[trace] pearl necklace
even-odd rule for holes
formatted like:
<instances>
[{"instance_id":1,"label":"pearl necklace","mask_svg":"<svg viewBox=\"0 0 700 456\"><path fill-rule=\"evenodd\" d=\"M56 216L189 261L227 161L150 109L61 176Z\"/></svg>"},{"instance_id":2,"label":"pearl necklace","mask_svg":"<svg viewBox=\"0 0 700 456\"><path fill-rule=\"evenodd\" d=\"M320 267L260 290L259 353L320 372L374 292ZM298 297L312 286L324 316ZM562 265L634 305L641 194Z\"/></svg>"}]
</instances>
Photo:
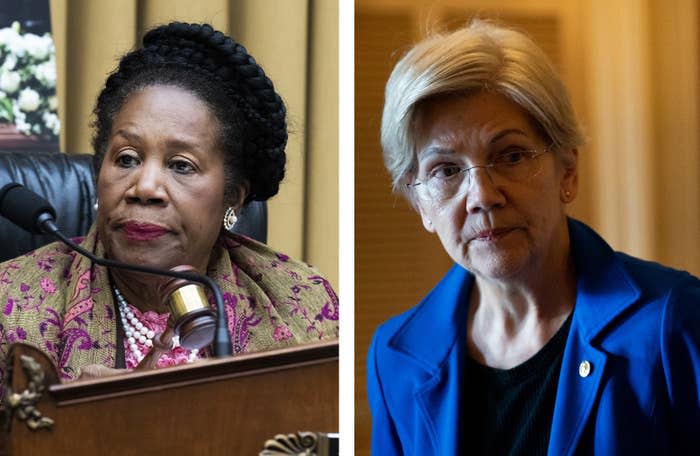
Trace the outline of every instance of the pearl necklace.
<instances>
[{"instance_id":1,"label":"pearl necklace","mask_svg":"<svg viewBox=\"0 0 700 456\"><path fill-rule=\"evenodd\" d=\"M138 343L145 345L150 350L153 346L153 339L155 336L155 331L151 330L139 320L129 307L125 299L117 287L113 285L114 292L118 302L121 320L130 350L139 364L144 359L145 355L141 350ZM188 363L194 362L198 355L198 349L192 349L187 358ZM178 336L173 336L171 350L180 346Z\"/></svg>"}]
</instances>

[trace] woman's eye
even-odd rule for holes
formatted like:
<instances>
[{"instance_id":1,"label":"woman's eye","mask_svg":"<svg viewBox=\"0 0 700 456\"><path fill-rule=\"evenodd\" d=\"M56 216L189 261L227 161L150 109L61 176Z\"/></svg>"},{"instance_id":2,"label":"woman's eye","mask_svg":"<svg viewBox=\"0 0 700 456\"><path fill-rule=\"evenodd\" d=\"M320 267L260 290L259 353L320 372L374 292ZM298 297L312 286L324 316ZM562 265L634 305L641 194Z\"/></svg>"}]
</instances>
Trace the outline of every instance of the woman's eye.
<instances>
[{"instance_id":1,"label":"woman's eye","mask_svg":"<svg viewBox=\"0 0 700 456\"><path fill-rule=\"evenodd\" d=\"M190 174L195 172L195 168L190 162L183 160L176 160L171 162L170 167L176 172L180 174Z\"/></svg>"},{"instance_id":2,"label":"woman's eye","mask_svg":"<svg viewBox=\"0 0 700 456\"><path fill-rule=\"evenodd\" d=\"M139 161L137 157L129 154L122 154L117 157L116 162L118 166L125 168L130 168L138 165Z\"/></svg>"},{"instance_id":3,"label":"woman's eye","mask_svg":"<svg viewBox=\"0 0 700 456\"><path fill-rule=\"evenodd\" d=\"M461 167L454 165L445 165L436 168L431 171L429 175L430 178L445 179L458 175L461 171Z\"/></svg>"},{"instance_id":4,"label":"woman's eye","mask_svg":"<svg viewBox=\"0 0 700 456\"><path fill-rule=\"evenodd\" d=\"M527 158L527 151L525 150L516 149L507 151L499 155L495 158L494 163L499 164L508 164L512 165L517 164L521 162Z\"/></svg>"}]
</instances>

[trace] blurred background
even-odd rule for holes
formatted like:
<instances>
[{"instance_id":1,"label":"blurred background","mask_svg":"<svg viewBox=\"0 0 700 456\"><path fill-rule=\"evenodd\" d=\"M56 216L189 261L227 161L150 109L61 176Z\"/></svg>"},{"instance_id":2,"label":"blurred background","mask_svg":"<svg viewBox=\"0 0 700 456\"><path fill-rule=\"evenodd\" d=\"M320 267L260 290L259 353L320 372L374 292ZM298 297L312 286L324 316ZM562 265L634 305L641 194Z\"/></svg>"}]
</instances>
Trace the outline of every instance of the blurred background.
<instances>
[{"instance_id":1,"label":"blurred background","mask_svg":"<svg viewBox=\"0 0 700 456\"><path fill-rule=\"evenodd\" d=\"M61 125L60 150L69 153L91 153L89 121L95 100L108 75L116 66L121 55L139 44L143 33L153 26L175 20L190 22L207 22L242 43L261 65L287 104L290 135L287 151L287 173L278 195L269 201L268 244L275 249L313 264L327 276L336 289L338 284L338 114L337 52L338 46L338 9L337 2L318 0L50 0L52 30L56 47L57 87Z\"/></svg>"},{"instance_id":2,"label":"blurred background","mask_svg":"<svg viewBox=\"0 0 700 456\"><path fill-rule=\"evenodd\" d=\"M391 316L409 309L427 294L452 264L435 237L425 232L418 216L401 197L391 194L391 183L382 161L379 137L384 85L394 64L415 43L432 31L458 28L474 17L495 19L526 32L549 54L569 90L575 110L586 131L588 142L579 152L579 195L569 214L594 227L615 249L700 275L700 3L696 0L441 0L432 2L413 0L355 0L355 241L356 455L369 454L371 416L367 405L365 379L366 353L376 326Z\"/></svg>"}]
</instances>

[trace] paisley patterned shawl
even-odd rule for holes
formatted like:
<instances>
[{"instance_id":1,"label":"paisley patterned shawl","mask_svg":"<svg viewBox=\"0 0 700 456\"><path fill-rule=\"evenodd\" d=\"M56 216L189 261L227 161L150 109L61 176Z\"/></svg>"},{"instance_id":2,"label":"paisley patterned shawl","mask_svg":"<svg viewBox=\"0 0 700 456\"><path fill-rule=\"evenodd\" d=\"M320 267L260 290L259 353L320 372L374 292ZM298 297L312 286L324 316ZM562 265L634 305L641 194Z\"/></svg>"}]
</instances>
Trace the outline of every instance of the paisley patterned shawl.
<instances>
[{"instance_id":1,"label":"paisley patterned shawl","mask_svg":"<svg viewBox=\"0 0 700 456\"><path fill-rule=\"evenodd\" d=\"M0 264L0 400L3 395L4 374L9 346L15 342L29 343L47 353L57 365L62 379L69 380L79 377L82 365L98 364L114 367L116 360L117 327L115 309L107 269L71 251L61 243L53 243L15 259ZM311 267L274 251L267 246L248 238L234 234L222 236L212 252L207 274L219 284L223 295L234 354L267 350L338 337L338 299L329 282ZM101 256L104 250L94 226L80 242L81 246Z\"/></svg>"}]
</instances>

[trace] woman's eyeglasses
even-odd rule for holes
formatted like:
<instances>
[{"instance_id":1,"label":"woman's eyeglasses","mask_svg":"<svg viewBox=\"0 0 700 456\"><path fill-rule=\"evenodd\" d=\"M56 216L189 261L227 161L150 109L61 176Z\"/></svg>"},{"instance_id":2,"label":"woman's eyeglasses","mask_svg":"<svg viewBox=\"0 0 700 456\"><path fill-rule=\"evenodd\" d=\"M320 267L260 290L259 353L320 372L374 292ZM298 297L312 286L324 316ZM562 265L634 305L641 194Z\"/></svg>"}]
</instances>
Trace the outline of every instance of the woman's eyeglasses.
<instances>
[{"instance_id":1,"label":"woman's eyeglasses","mask_svg":"<svg viewBox=\"0 0 700 456\"><path fill-rule=\"evenodd\" d=\"M443 202L467 192L471 183L471 171L480 168L484 168L494 184L506 182L524 182L537 175L541 170L541 162L539 158L549 150L540 151L536 150L511 149L496 156L488 164L463 167L452 164L439 166L431 170L425 178L406 185L410 188L415 189L421 198L439 202Z\"/></svg>"}]
</instances>

